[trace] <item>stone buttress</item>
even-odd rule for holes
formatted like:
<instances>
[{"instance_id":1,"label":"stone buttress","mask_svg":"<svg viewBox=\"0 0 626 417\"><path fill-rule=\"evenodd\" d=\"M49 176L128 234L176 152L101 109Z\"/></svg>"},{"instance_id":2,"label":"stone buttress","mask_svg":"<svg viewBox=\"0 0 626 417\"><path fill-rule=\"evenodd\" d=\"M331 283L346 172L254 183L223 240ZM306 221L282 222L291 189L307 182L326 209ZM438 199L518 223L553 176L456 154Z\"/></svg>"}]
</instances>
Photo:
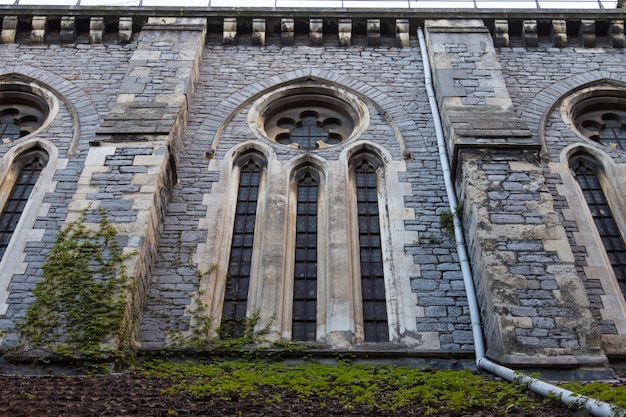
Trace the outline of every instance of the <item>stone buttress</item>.
<instances>
[{"instance_id":1,"label":"stone buttress","mask_svg":"<svg viewBox=\"0 0 626 417\"><path fill-rule=\"evenodd\" d=\"M572 252L562 222L555 209L553 198L545 186L544 167L539 157L540 146L513 107L489 31L480 20L426 21L426 34L437 96L462 208L463 219L485 331L487 355L490 359L512 366L604 366L606 358L601 348L598 329L591 315L584 286L577 276Z\"/></svg>"},{"instance_id":2,"label":"stone buttress","mask_svg":"<svg viewBox=\"0 0 626 417\"><path fill-rule=\"evenodd\" d=\"M115 104L105 117L90 147L83 171L80 176L78 189L70 206L68 221L76 220L84 210L103 210L120 235L124 252L130 254L127 263L127 272L134 281L134 289L127 302L126 319L136 323L140 316L150 279L161 228L171 189L176 180L176 163L188 117L188 111L198 73L206 32L206 19L182 18L150 18L139 35L137 49L130 60Z\"/></svg>"}]
</instances>

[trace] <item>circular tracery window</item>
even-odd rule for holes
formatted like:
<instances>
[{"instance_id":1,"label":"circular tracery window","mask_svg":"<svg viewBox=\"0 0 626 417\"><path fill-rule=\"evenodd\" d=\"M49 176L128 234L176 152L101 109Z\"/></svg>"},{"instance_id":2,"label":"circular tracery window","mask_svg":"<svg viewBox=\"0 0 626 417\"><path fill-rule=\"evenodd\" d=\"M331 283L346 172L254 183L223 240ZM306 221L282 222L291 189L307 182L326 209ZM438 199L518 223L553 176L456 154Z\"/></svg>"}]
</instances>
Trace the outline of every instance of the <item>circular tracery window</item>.
<instances>
[{"instance_id":1,"label":"circular tracery window","mask_svg":"<svg viewBox=\"0 0 626 417\"><path fill-rule=\"evenodd\" d=\"M366 106L354 96L346 91L333 87L314 82L308 82L286 87L280 88L265 95L255 102L248 116L250 127L257 136L268 139L276 143L298 149L311 150L319 149L343 143L361 134L369 122L369 116Z\"/></svg>"},{"instance_id":2,"label":"circular tracery window","mask_svg":"<svg viewBox=\"0 0 626 417\"><path fill-rule=\"evenodd\" d=\"M11 142L34 132L42 126L49 114L50 110L48 103L45 98L33 92L28 86L12 84L0 85L0 140L5 143Z\"/></svg>"},{"instance_id":3,"label":"circular tracery window","mask_svg":"<svg viewBox=\"0 0 626 417\"><path fill-rule=\"evenodd\" d=\"M626 151L626 91L614 89L599 88L584 91L575 97L569 111L569 115L579 133L585 137L609 147Z\"/></svg>"}]
</instances>

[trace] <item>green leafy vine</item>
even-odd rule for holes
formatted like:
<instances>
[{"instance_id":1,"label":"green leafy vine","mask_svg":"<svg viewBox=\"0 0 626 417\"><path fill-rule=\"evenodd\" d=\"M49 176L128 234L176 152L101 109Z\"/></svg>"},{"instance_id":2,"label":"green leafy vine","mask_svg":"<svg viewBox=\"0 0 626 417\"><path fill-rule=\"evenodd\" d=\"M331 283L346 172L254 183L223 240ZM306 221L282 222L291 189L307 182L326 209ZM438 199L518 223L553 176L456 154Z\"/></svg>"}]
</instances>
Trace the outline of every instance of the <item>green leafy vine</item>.
<instances>
[{"instance_id":1,"label":"green leafy vine","mask_svg":"<svg viewBox=\"0 0 626 417\"><path fill-rule=\"evenodd\" d=\"M454 236L454 217L455 213L460 219L462 214L463 206L460 202L456 207L454 211L450 210L440 213L440 225L445 235L450 236Z\"/></svg>"},{"instance_id":2,"label":"green leafy vine","mask_svg":"<svg viewBox=\"0 0 626 417\"><path fill-rule=\"evenodd\" d=\"M71 223L57 234L55 243L43 267L43 277L34 290L35 301L28 307L25 317L18 325L23 344L32 349L47 349L64 358L96 359L121 353L128 348L128 332L124 317L126 306L125 292L127 279L124 262L128 256L123 254L116 242L117 231L108 221L104 212L100 212L101 218L98 228L94 230L84 225L81 219Z\"/></svg>"}]
</instances>

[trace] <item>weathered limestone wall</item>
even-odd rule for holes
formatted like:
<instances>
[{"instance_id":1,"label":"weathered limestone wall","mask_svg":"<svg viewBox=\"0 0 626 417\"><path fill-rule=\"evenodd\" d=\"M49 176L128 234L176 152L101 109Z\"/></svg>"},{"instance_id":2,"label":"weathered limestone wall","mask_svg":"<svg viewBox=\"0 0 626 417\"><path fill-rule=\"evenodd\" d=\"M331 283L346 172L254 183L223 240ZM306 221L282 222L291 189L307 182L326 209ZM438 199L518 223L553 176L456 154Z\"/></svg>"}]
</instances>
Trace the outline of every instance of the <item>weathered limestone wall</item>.
<instances>
[{"instance_id":1,"label":"weathered limestone wall","mask_svg":"<svg viewBox=\"0 0 626 417\"><path fill-rule=\"evenodd\" d=\"M489 145L508 146L536 146L526 126L514 112L490 33L481 20L434 20L426 22L425 27L429 53L438 103L441 110L442 119L449 142L449 153L454 156L460 147Z\"/></svg>"},{"instance_id":2,"label":"weathered limestone wall","mask_svg":"<svg viewBox=\"0 0 626 417\"><path fill-rule=\"evenodd\" d=\"M436 88L457 174L458 191L464 204L463 215L478 292L483 311L488 357L510 365L541 364L547 366L603 365L606 359L601 349L597 325L592 318L583 285L576 275L573 254L552 197L547 191L543 165L539 157L539 144L514 108L500 64L490 35L480 21L431 21L426 24L433 71L437 79Z\"/></svg>"},{"instance_id":3,"label":"weathered limestone wall","mask_svg":"<svg viewBox=\"0 0 626 417\"><path fill-rule=\"evenodd\" d=\"M535 153L489 150L461 151L462 177L460 183L465 198L471 207L466 209L464 220L476 271L477 289L481 300L487 340L487 356L514 365L542 364L546 366L585 365L601 365L605 359L601 350L598 329L589 309L589 303L582 284L575 272L574 256L567 240L565 230L555 209L552 196L547 192L543 169Z\"/></svg>"}]
</instances>

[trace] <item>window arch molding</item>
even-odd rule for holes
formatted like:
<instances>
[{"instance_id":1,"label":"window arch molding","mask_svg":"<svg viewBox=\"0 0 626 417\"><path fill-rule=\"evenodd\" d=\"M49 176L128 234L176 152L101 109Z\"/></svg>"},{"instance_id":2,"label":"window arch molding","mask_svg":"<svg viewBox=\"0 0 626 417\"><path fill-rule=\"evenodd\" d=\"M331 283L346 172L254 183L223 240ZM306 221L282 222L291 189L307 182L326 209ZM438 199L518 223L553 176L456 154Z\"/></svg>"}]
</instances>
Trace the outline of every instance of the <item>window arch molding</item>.
<instances>
[{"instance_id":1,"label":"window arch molding","mask_svg":"<svg viewBox=\"0 0 626 417\"><path fill-rule=\"evenodd\" d=\"M579 152L572 155L569 161L569 165L579 184L583 199L589 209L589 213L596 224L596 229L601 241L605 241L605 235L610 232L614 238L620 240L623 251L626 257L625 234L625 227L626 223L620 210L619 195L615 192L613 184L604 167L600 161L587 153ZM623 278L626 282L626 258L620 263L624 268ZM612 249L603 244L605 251ZM613 263L614 267L618 264Z\"/></svg>"},{"instance_id":2,"label":"window arch molding","mask_svg":"<svg viewBox=\"0 0 626 417\"><path fill-rule=\"evenodd\" d=\"M414 220L415 216L412 209L405 207L404 197L411 195L411 184L401 181L399 173L406 170L406 160L393 160L388 151L371 142L361 140L347 145L336 158L327 159L313 153L302 154L287 160L281 159L262 141L248 142L228 151L223 157L209 160L209 171L219 172L219 181L213 184L210 194L205 194L203 204L207 204L207 215L199 225L201 230L207 230L207 242L199 245L195 257L198 261L198 269L204 271L217 264L217 270L203 276L200 282L200 298L207 307L208 316L216 321L214 328L218 327L222 312L222 300L227 273L229 245L232 240L233 208L236 204L240 161L250 153L257 153L267 163L259 199L252 266L254 282L250 280L248 314L260 312L258 328L268 328L268 340L291 339L294 270L295 227L297 212L297 189L299 178L307 175L316 180L318 187L318 291L317 319L315 341L336 348L348 348L363 341L361 311L361 286L357 282L354 256L359 253L355 192L349 171L349 158L364 151L381 162L377 205L380 209L383 255L385 260L393 258L393 262L384 262L385 290L388 294L388 333L391 341L425 349L434 348L435 342L423 342L415 319L421 312L415 293L411 291L411 279L419 275L419 267L404 247L414 241L416 234L404 231L404 220ZM390 222L400 231L391 236ZM397 283L394 273L403 275Z\"/></svg>"},{"instance_id":3,"label":"window arch molding","mask_svg":"<svg viewBox=\"0 0 626 417\"><path fill-rule=\"evenodd\" d=\"M626 86L626 74L617 73L604 70L596 70L594 71L586 72L567 77L547 87L536 94L524 108L521 117L529 126L537 126L537 137L542 147L541 153L545 156L548 154L546 138L546 132L549 131L548 120L551 116L554 110L557 109L566 98L585 88L603 84L610 84L618 87L622 86ZM570 125L566 119L565 124Z\"/></svg>"},{"instance_id":4,"label":"window arch molding","mask_svg":"<svg viewBox=\"0 0 626 417\"><path fill-rule=\"evenodd\" d=\"M248 114L248 126L255 136L262 140L267 140L285 146L308 151L350 142L357 138L368 128L370 120L369 111L366 104L352 92L336 84L308 79L302 81L276 87L266 92L253 103Z\"/></svg>"},{"instance_id":5,"label":"window arch molding","mask_svg":"<svg viewBox=\"0 0 626 417\"><path fill-rule=\"evenodd\" d=\"M346 148L342 153L340 158L348 164L358 154L366 153L380 160L383 165L388 165L394 159L388 150L381 147L377 144L369 141L361 140L356 142L351 146Z\"/></svg>"},{"instance_id":6,"label":"window arch molding","mask_svg":"<svg viewBox=\"0 0 626 417\"><path fill-rule=\"evenodd\" d=\"M98 118L98 111L89 94L65 78L41 68L29 66L22 62L17 66L6 66L0 70L0 78L9 82L15 81L35 85L51 94L65 106L69 112L72 119L72 137L68 155L74 155L79 142L83 141L87 142L93 139L96 129L93 118ZM53 107L50 114L56 118L56 112Z\"/></svg>"},{"instance_id":7,"label":"window arch molding","mask_svg":"<svg viewBox=\"0 0 626 417\"><path fill-rule=\"evenodd\" d=\"M6 314L10 280L15 274L24 273L26 268L24 261L24 251L28 241L38 241L42 239L45 230L33 228L38 217L46 216L49 208L49 204L44 203L45 190L54 190L57 184L53 180L54 172L61 162L58 157L58 150L50 141L32 138L15 144L0 161L0 208L4 207L15 184L20 171L24 163L32 156L38 156L45 159L45 164L23 209L12 236L0 261L0 314Z\"/></svg>"},{"instance_id":8,"label":"window arch molding","mask_svg":"<svg viewBox=\"0 0 626 417\"><path fill-rule=\"evenodd\" d=\"M385 168L381 159L370 152L364 151L353 154L349 161L349 181L354 194L351 203L354 208L349 212L352 214L354 257L353 269L358 273L354 273L355 327L355 339L367 342L386 342L390 340L388 301L389 290L387 281L389 274L385 269L386 249L383 245L385 238L385 203L381 196L383 192Z\"/></svg>"},{"instance_id":9,"label":"window arch molding","mask_svg":"<svg viewBox=\"0 0 626 417\"><path fill-rule=\"evenodd\" d=\"M626 206L626 196L621 196L619 189L626 189L626 178L623 177L626 173L626 165L622 169L614 163L611 157L602 150L585 144L577 144L564 149L562 153L562 160L566 162L572 173L572 166L574 162L581 159L587 161L594 166L598 175L603 190L615 219L626 241L626 216L622 211L621 207Z\"/></svg>"},{"instance_id":10,"label":"window arch molding","mask_svg":"<svg viewBox=\"0 0 626 417\"><path fill-rule=\"evenodd\" d=\"M211 139L211 150L217 150L226 127L239 112L267 93L278 88L309 81L316 81L320 83L329 84L347 90L378 112L391 127L400 148L401 153L405 154L407 147L405 138L418 138L423 136L419 127L415 122L410 113L402 103L387 95L384 91L376 89L369 83L322 68L308 68L310 69L293 71L281 74L275 77L270 77L251 84L240 91L234 93L224 101L222 106L215 110L214 117L205 119L201 129L215 132ZM424 150L428 148L425 140L422 145ZM242 95L247 98L242 100Z\"/></svg>"},{"instance_id":11,"label":"window arch molding","mask_svg":"<svg viewBox=\"0 0 626 417\"><path fill-rule=\"evenodd\" d=\"M423 337L418 331L416 318L423 317L424 312L415 293L411 288L411 278L420 276L420 266L414 263L413 257L405 251L405 246L413 243L416 237L415 233L410 231L402 232L405 220L415 220L414 210L405 206L405 198L413 194L411 183L400 181L400 173L406 171L406 160L394 160L389 151L373 142L361 140L342 151L340 158L346 169L348 181L346 198L349 215L350 241L353 245L349 249L351 254L358 254L358 227L356 215L356 200L354 196L354 179L350 168L352 159L362 153L367 153L379 159L382 164L379 173L378 189L381 226L381 243L383 252L386 295L390 341L424 349L439 349L439 342ZM357 341L363 341L361 325L360 287L357 260L352 255L353 285L353 312L357 327L355 333ZM394 226L394 234L390 233Z\"/></svg>"}]
</instances>

